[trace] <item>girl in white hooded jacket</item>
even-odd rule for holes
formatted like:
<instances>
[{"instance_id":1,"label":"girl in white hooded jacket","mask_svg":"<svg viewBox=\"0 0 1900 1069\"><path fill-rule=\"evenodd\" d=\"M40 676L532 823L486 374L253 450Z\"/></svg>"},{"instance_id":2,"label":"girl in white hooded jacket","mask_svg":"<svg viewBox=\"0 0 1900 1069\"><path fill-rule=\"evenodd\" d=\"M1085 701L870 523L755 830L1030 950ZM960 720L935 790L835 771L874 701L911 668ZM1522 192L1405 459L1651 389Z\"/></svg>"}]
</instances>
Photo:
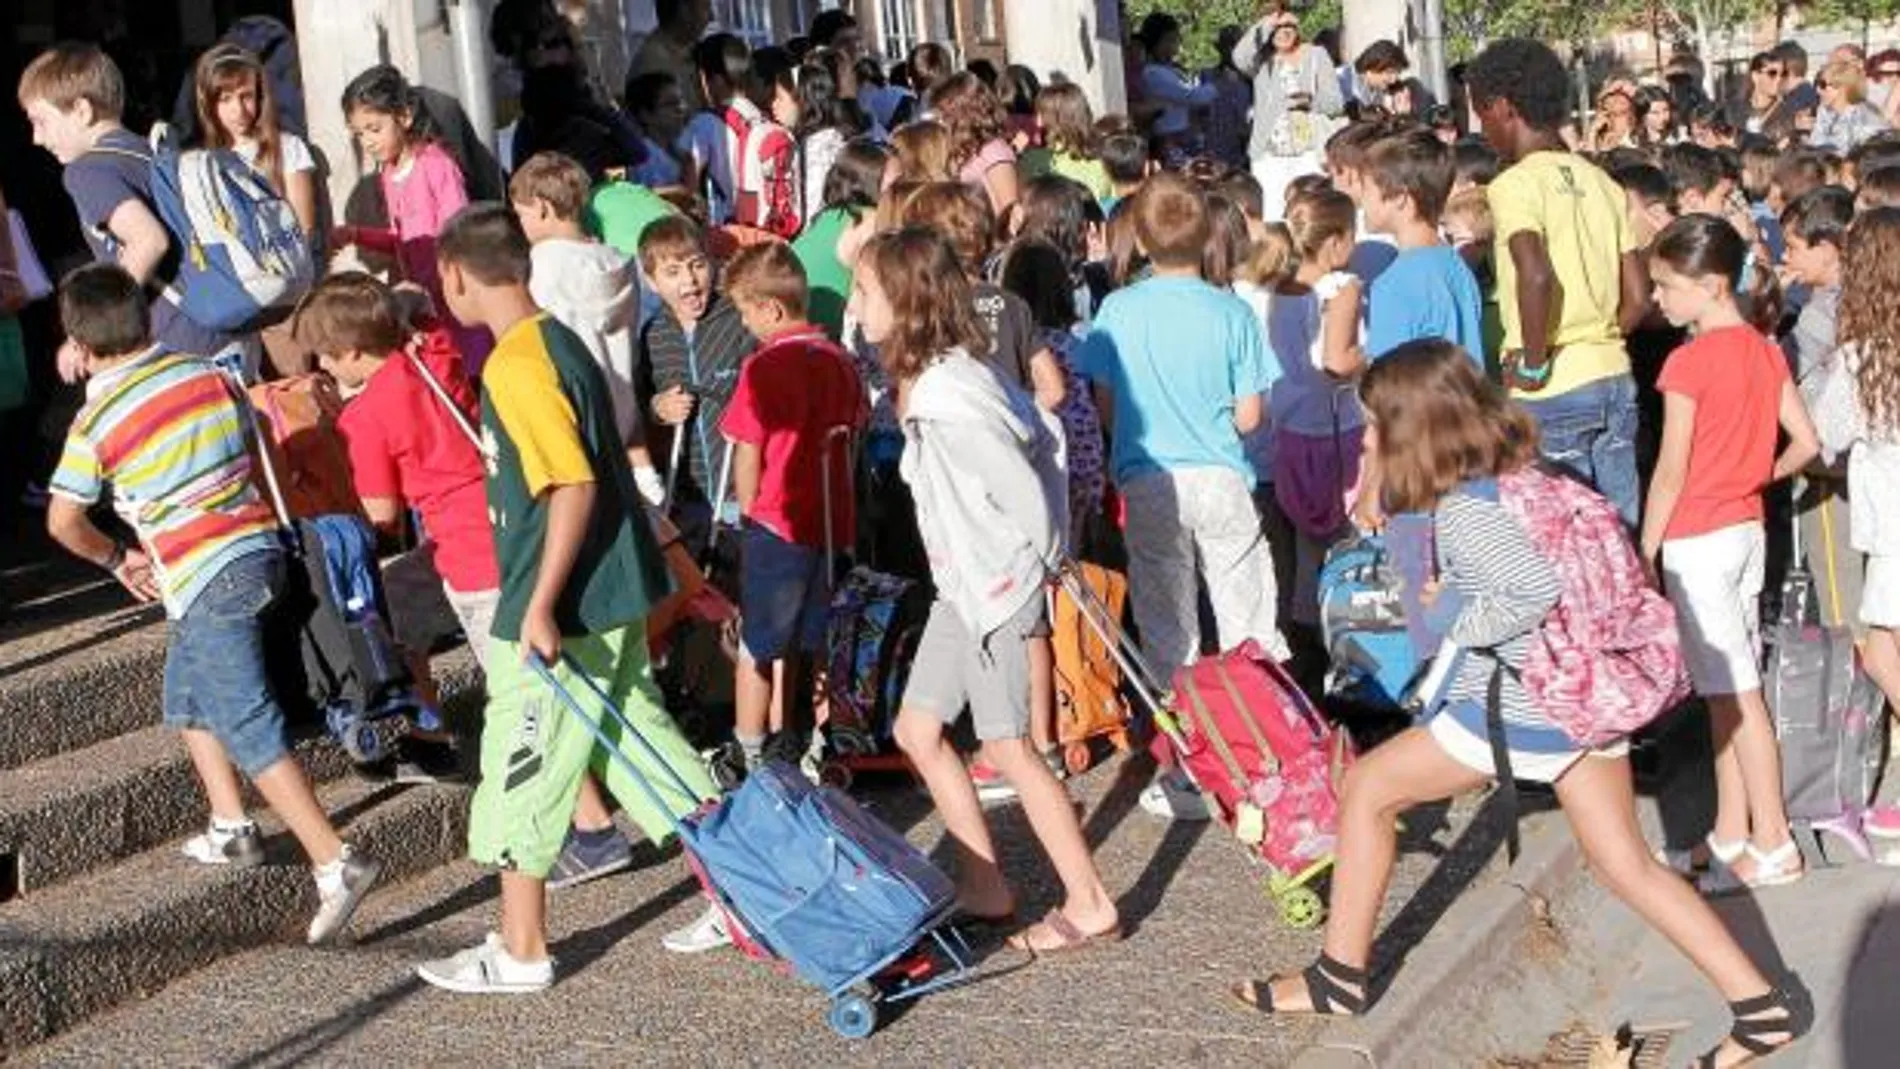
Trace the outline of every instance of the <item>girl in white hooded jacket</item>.
<instances>
[{"instance_id":1,"label":"girl in white hooded jacket","mask_svg":"<svg viewBox=\"0 0 1900 1069\"><path fill-rule=\"evenodd\" d=\"M950 245L931 229L909 228L875 238L862 251L854 277L850 309L895 384L904 449L899 471L911 488L937 594L908 679L894 736L929 790L960 853L959 895L967 920L1007 924L1015 919L1016 897L998 865L997 853L971 779L945 732L968 705L984 759L1014 786L1037 838L1048 853L1066 892L1063 904L1012 937L1011 945L1040 954L1061 953L1120 938L1120 918L1095 866L1069 795L1030 743L1029 639L1047 633L1045 581L1050 566L1062 557L1067 495L1060 426L1024 393L970 354L987 351L966 278Z\"/></svg>"}]
</instances>

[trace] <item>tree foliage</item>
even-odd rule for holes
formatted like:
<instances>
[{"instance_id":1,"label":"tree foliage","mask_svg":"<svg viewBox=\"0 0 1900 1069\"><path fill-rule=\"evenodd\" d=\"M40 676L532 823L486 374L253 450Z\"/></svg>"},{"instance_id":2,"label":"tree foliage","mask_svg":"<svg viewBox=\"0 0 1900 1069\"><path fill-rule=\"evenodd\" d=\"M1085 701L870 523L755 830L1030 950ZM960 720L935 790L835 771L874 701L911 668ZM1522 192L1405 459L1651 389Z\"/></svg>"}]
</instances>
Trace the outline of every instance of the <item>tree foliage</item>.
<instances>
[{"instance_id":1,"label":"tree foliage","mask_svg":"<svg viewBox=\"0 0 1900 1069\"><path fill-rule=\"evenodd\" d=\"M1803 21L1808 25L1841 27L1865 30L1869 27L1883 25L1900 17L1900 0L1816 0L1802 6Z\"/></svg>"},{"instance_id":2,"label":"tree foliage","mask_svg":"<svg viewBox=\"0 0 1900 1069\"><path fill-rule=\"evenodd\" d=\"M1259 0L1126 0L1124 7L1124 24L1131 35L1138 30L1143 19L1150 13L1159 12L1170 14L1180 20L1183 28L1183 46L1178 61L1183 68L1193 71L1211 68L1219 62L1214 42L1224 26L1248 27L1262 17L1266 5ZM1341 26L1341 0L1312 0L1308 3L1291 5L1299 12L1304 35L1309 41L1322 29Z\"/></svg>"}]
</instances>

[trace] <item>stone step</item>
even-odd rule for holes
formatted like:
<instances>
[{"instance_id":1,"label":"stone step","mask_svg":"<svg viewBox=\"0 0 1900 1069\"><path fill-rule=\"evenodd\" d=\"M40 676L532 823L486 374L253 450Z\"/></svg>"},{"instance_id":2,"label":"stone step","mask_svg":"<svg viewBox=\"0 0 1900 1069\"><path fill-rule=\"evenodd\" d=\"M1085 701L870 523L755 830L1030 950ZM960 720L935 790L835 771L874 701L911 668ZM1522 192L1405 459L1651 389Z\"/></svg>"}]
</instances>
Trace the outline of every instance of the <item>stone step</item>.
<instances>
[{"instance_id":1,"label":"stone step","mask_svg":"<svg viewBox=\"0 0 1900 1069\"><path fill-rule=\"evenodd\" d=\"M198 866L180 857L178 840L168 842L114 866L0 906L0 1059L62 1032L125 1000L154 993L172 981L237 952L277 943L300 943L317 901L306 859L268 812L259 813L269 838L269 864L250 870ZM386 884L421 874L461 856L466 850L467 791L461 788L374 786L350 777L319 789L320 799L347 839L383 863Z\"/></svg>"},{"instance_id":2,"label":"stone step","mask_svg":"<svg viewBox=\"0 0 1900 1069\"><path fill-rule=\"evenodd\" d=\"M157 704L145 711L145 726L15 768L0 770L0 900L41 893L53 885L97 870L193 830L205 820L206 807L183 746L173 730L155 724ZM478 722L482 690L478 671L464 649L435 657L432 665L451 719L469 727ZM295 751L312 779L320 783L352 775L350 761L326 735L298 740Z\"/></svg>"},{"instance_id":3,"label":"stone step","mask_svg":"<svg viewBox=\"0 0 1900 1069\"><path fill-rule=\"evenodd\" d=\"M161 609L122 604L56 627L25 632L13 631L0 644L0 769L12 769L156 724L161 706L165 628Z\"/></svg>"}]
</instances>

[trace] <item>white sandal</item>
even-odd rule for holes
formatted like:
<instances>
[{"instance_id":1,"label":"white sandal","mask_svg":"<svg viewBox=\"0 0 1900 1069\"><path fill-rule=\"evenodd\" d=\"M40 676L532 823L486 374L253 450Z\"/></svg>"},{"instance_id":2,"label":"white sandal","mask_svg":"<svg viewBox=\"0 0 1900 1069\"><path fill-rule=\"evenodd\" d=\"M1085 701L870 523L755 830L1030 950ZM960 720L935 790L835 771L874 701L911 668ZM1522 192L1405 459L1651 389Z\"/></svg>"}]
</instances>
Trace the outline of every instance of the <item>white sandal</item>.
<instances>
[{"instance_id":1,"label":"white sandal","mask_svg":"<svg viewBox=\"0 0 1900 1069\"><path fill-rule=\"evenodd\" d=\"M1750 841L1744 849L1754 865L1754 873L1746 879L1735 872L1730 861L1713 867L1697 883L1703 894L1720 895L1746 890L1757 890L1789 885L1802 879L1807 873L1797 842L1791 837L1786 843L1772 851L1763 852Z\"/></svg>"},{"instance_id":2,"label":"white sandal","mask_svg":"<svg viewBox=\"0 0 1900 1069\"><path fill-rule=\"evenodd\" d=\"M1725 843L1717 839L1712 831L1705 838L1702 844L1683 849L1657 848L1653 853L1656 860L1685 879L1694 879L1706 872L1715 864L1730 865L1741 858L1747 849L1748 843L1746 839ZM1706 849L1708 858L1699 862L1695 855L1698 848Z\"/></svg>"}]
</instances>

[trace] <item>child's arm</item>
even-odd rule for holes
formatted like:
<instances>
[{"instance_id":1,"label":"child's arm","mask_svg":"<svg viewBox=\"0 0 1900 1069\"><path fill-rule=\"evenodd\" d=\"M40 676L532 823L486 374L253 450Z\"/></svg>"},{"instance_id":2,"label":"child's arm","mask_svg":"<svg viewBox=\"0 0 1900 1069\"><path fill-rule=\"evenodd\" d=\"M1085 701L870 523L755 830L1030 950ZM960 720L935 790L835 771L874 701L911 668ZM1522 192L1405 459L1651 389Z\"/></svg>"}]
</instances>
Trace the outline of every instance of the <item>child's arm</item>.
<instances>
[{"instance_id":1,"label":"child's arm","mask_svg":"<svg viewBox=\"0 0 1900 1069\"><path fill-rule=\"evenodd\" d=\"M285 195L301 228L307 237L314 240L317 234L317 192L313 171L291 171L284 174Z\"/></svg>"},{"instance_id":2,"label":"child's arm","mask_svg":"<svg viewBox=\"0 0 1900 1069\"><path fill-rule=\"evenodd\" d=\"M170 237L163 224L142 201L130 197L114 208L107 220L106 227L118 245L118 263L142 285L148 284L170 247Z\"/></svg>"},{"instance_id":3,"label":"child's arm","mask_svg":"<svg viewBox=\"0 0 1900 1069\"><path fill-rule=\"evenodd\" d=\"M1776 461L1770 481L1777 482L1803 470L1821 453L1817 430L1797 387L1792 379L1785 379L1782 384L1779 407L1779 423L1789 441Z\"/></svg>"},{"instance_id":4,"label":"child's arm","mask_svg":"<svg viewBox=\"0 0 1900 1069\"><path fill-rule=\"evenodd\" d=\"M1523 230L1512 235L1507 244L1516 272L1516 299L1523 343L1514 366L1540 372L1552 356L1549 351L1553 311L1558 284L1542 234L1534 230ZM1548 380L1525 380L1513 374L1515 387L1535 391Z\"/></svg>"},{"instance_id":5,"label":"child's arm","mask_svg":"<svg viewBox=\"0 0 1900 1069\"><path fill-rule=\"evenodd\" d=\"M757 444L734 441L732 473L735 498L743 514L749 514L757 498L762 480L762 450Z\"/></svg>"},{"instance_id":6,"label":"child's arm","mask_svg":"<svg viewBox=\"0 0 1900 1069\"><path fill-rule=\"evenodd\" d=\"M1658 461L1652 477L1647 503L1643 517L1641 546L1644 560L1653 562L1657 559L1664 536L1683 491L1690 457L1697 404L1690 396L1666 391L1664 425Z\"/></svg>"},{"instance_id":7,"label":"child's arm","mask_svg":"<svg viewBox=\"0 0 1900 1069\"><path fill-rule=\"evenodd\" d=\"M1334 296L1325 302L1322 320L1322 361L1327 372L1341 379L1351 379L1364 370L1366 357L1359 339L1362 297L1362 285L1356 280L1344 284Z\"/></svg>"},{"instance_id":8,"label":"child's arm","mask_svg":"<svg viewBox=\"0 0 1900 1069\"><path fill-rule=\"evenodd\" d=\"M1054 412L1066 398L1067 386L1061 366L1050 348L1046 346L1041 348L1030 358L1029 365L1035 399L1039 406L1046 411Z\"/></svg>"},{"instance_id":9,"label":"child's arm","mask_svg":"<svg viewBox=\"0 0 1900 1069\"><path fill-rule=\"evenodd\" d=\"M399 540L402 534L402 502L400 498L366 496L361 498L365 513L372 527L380 537L392 541Z\"/></svg>"},{"instance_id":10,"label":"child's arm","mask_svg":"<svg viewBox=\"0 0 1900 1069\"><path fill-rule=\"evenodd\" d=\"M1642 253L1633 251L1623 253L1620 260L1619 278L1620 290L1618 313L1619 329L1626 336L1639 329L1647 317L1650 307L1650 281Z\"/></svg>"},{"instance_id":11,"label":"child's arm","mask_svg":"<svg viewBox=\"0 0 1900 1069\"><path fill-rule=\"evenodd\" d=\"M423 153L417 163L422 170L421 176L428 190L435 217L433 221L436 233L440 232L452 217L469 203L464 177L459 166L447 150L437 146L436 151Z\"/></svg>"},{"instance_id":12,"label":"child's arm","mask_svg":"<svg viewBox=\"0 0 1900 1069\"><path fill-rule=\"evenodd\" d=\"M141 602L157 601L160 593L150 560L142 549L125 546L101 532L88 517L85 507L56 493L50 497L47 508L47 529L52 538L73 555L106 569Z\"/></svg>"},{"instance_id":13,"label":"child's arm","mask_svg":"<svg viewBox=\"0 0 1900 1069\"><path fill-rule=\"evenodd\" d=\"M1437 523L1440 550L1451 571L1464 580L1459 589L1472 588L1445 634L1451 641L1466 649L1493 648L1532 629L1558 601L1560 587L1555 571L1531 543L1527 532L1498 505L1471 499L1448 498L1441 502ZM1435 598L1433 604L1450 604Z\"/></svg>"},{"instance_id":14,"label":"child's arm","mask_svg":"<svg viewBox=\"0 0 1900 1069\"><path fill-rule=\"evenodd\" d=\"M551 664L559 660L562 636L553 610L566 588L588 529L597 491L593 482L576 482L551 486L545 493L547 517L542 553L534 587L522 621L521 642Z\"/></svg>"},{"instance_id":15,"label":"child's arm","mask_svg":"<svg viewBox=\"0 0 1900 1069\"><path fill-rule=\"evenodd\" d=\"M1238 397L1235 402L1233 421L1237 432L1243 437L1251 434L1261 427L1264 421L1264 407L1261 394L1256 392Z\"/></svg>"}]
</instances>

